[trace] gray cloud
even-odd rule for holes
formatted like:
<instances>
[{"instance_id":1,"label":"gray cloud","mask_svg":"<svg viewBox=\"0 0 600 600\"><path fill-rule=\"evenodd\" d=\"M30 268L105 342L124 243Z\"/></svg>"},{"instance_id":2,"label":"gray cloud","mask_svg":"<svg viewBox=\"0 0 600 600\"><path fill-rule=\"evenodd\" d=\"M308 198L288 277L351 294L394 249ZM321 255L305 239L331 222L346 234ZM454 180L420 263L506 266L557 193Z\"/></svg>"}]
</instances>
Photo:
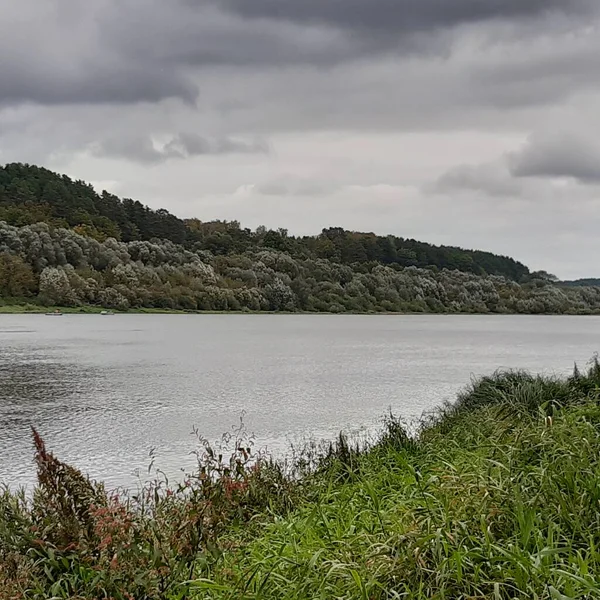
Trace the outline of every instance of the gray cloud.
<instances>
[{"instance_id":1,"label":"gray cloud","mask_svg":"<svg viewBox=\"0 0 600 600\"><path fill-rule=\"evenodd\" d=\"M458 191L464 191L479 192L494 197L518 196L522 190L521 183L512 178L506 167L502 162L477 165L461 165L453 168L444 173L431 185L425 186L424 190L436 193L450 193Z\"/></svg>"},{"instance_id":2,"label":"gray cloud","mask_svg":"<svg viewBox=\"0 0 600 600\"><path fill-rule=\"evenodd\" d=\"M456 166L449 169L432 182L425 184L421 189L426 193L449 195L466 192L496 198L520 198L525 199L540 196L540 190L544 189L544 195L555 198L570 194L573 200L575 189L580 201L585 198L585 190L587 186L596 186L600 184L600 144L572 132L532 134L518 150L506 153L495 160L486 163ZM549 187L541 188L543 179L565 179L572 180L566 186L564 182L545 182Z\"/></svg>"},{"instance_id":3,"label":"gray cloud","mask_svg":"<svg viewBox=\"0 0 600 600\"><path fill-rule=\"evenodd\" d=\"M337 190L339 186L327 181L321 179L296 177L284 175L280 177L267 180L253 186L253 191L264 196L270 196L287 197L291 196L312 197L325 196L332 193Z\"/></svg>"},{"instance_id":4,"label":"gray cloud","mask_svg":"<svg viewBox=\"0 0 600 600\"><path fill-rule=\"evenodd\" d=\"M82 104L156 102L171 97L194 105L198 96L197 70L203 67L231 65L244 66L336 62L352 55L350 40L313 28L250 22L239 16L227 14L203 1L194 5L178 0L168 3L157 0L106 0L85 6L75 0L48 0L41 5L37 0L22 0L18 3L0 3L0 20L3 30L0 39L0 106L27 101L42 104Z\"/></svg>"},{"instance_id":5,"label":"gray cloud","mask_svg":"<svg viewBox=\"0 0 600 600\"><path fill-rule=\"evenodd\" d=\"M23 101L51 104L156 102L162 99L176 97L194 103L198 90L180 69L166 70L164 64L152 64L151 57L126 52L116 24L118 17L128 18L140 4L134 0L118 3L110 0L85 6L75 0L49 0L41 4L35 0L22 0L18 3L0 3L0 21L2 25L0 49L3 59L0 63L0 105L14 104ZM130 38L137 35L135 29L130 29ZM146 9L151 10L152 1L148 1Z\"/></svg>"},{"instance_id":6,"label":"gray cloud","mask_svg":"<svg viewBox=\"0 0 600 600\"><path fill-rule=\"evenodd\" d=\"M196 156L232 154L240 153L244 154L267 153L270 149L266 142L259 140L250 141L225 137L217 138L204 137L194 133L184 132L172 137L167 143L159 144L150 135L116 135L95 143L91 144L90 150L94 156L111 158L118 157L149 164L165 162L171 159L183 159Z\"/></svg>"},{"instance_id":7,"label":"gray cloud","mask_svg":"<svg viewBox=\"0 0 600 600\"><path fill-rule=\"evenodd\" d=\"M240 219L246 225L285 226L294 232L313 233L330 224L495 250L563 275L588 274L596 267L590 257L599 252L597 183L600 152L593 139L600 139L596 116L600 93L598 69L600 10L599 0L171 0L96 0L23 0L0 2L0 158L33 162L91 181L107 181L119 193L187 217ZM557 130L586 132L586 137L537 135L515 152L531 132Z\"/></svg>"},{"instance_id":8,"label":"gray cloud","mask_svg":"<svg viewBox=\"0 0 600 600\"><path fill-rule=\"evenodd\" d=\"M325 25L334 28L346 28L377 36L385 34L396 38L400 35L492 20L507 20L539 17L553 11L571 14L576 13L583 14L593 9L594 0L383 0L215 0L214 5L225 6L230 10L247 18L265 18L274 20Z\"/></svg>"},{"instance_id":9,"label":"gray cloud","mask_svg":"<svg viewBox=\"0 0 600 600\"><path fill-rule=\"evenodd\" d=\"M522 149L510 155L509 160L511 172L516 177L568 178L572 178L584 183L600 183L600 144L589 141L573 133L555 133L551 134L532 136Z\"/></svg>"},{"instance_id":10,"label":"gray cloud","mask_svg":"<svg viewBox=\"0 0 600 600\"><path fill-rule=\"evenodd\" d=\"M227 137L209 138L201 136L197 134L187 132L183 132L174 137L165 147L165 152L174 156L178 156L183 158L192 156L240 153L243 154L265 154L269 152L269 146L267 142L263 140L250 140L236 139Z\"/></svg>"},{"instance_id":11,"label":"gray cloud","mask_svg":"<svg viewBox=\"0 0 600 600\"><path fill-rule=\"evenodd\" d=\"M156 102L175 97L193 106L202 90L200 70L218 67L269 67L285 65L310 65L324 67L369 59L376 52L408 51L407 55L439 53L448 58L453 51L452 32L459 27L513 23L520 28L532 20L540 26L523 32L529 38L554 26L547 20L561 16L568 26L585 23L581 16L599 11L598 3L592 0L372 0L263 0L174 0L168 3L158 0L107 0L84 5L76 0L20 0L18 4L8 2L0 4L0 21L3 25L3 34L0 38L0 106L27 101L44 104L82 104ZM510 68L504 76L510 78Z\"/></svg>"},{"instance_id":12,"label":"gray cloud","mask_svg":"<svg viewBox=\"0 0 600 600\"><path fill-rule=\"evenodd\" d=\"M60 104L89 104L106 103L129 104L141 102L155 102L169 98L178 98L187 103L194 103L198 92L196 86L174 72L153 71L141 65L77 65L68 70L55 69L54 65L41 65L30 68L22 64L9 64L4 68L0 67L3 83L0 89L0 104L12 104L24 101L29 101L47 105Z\"/></svg>"}]
</instances>

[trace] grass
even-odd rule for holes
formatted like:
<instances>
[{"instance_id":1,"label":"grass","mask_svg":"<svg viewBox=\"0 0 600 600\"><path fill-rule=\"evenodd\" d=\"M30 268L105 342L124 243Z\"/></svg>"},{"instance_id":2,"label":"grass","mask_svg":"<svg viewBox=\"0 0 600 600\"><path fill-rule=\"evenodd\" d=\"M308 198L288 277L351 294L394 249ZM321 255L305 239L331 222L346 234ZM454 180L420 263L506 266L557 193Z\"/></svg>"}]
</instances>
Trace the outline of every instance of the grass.
<instances>
[{"instance_id":1,"label":"grass","mask_svg":"<svg viewBox=\"0 0 600 600\"><path fill-rule=\"evenodd\" d=\"M25 301L17 303L11 301L4 303L0 302L0 314L43 314L58 311L65 314L98 314L109 309L95 305L85 305L72 307L56 306L46 306ZM129 313L170 314L186 314L186 311L165 309L143 308L131 308L124 312ZM117 313L123 312L110 309Z\"/></svg>"},{"instance_id":2,"label":"grass","mask_svg":"<svg viewBox=\"0 0 600 600\"><path fill-rule=\"evenodd\" d=\"M395 421L389 421L387 433L370 451L351 453L337 445L343 456L313 478L304 499L292 514L267 522L258 535L232 537L236 551L227 554L211 580L199 583L206 598L290 599L351 598L366 600L389 598L423 599L428 598L538 598L543 599L600 598L600 407L598 401L599 367L595 362L588 375L562 381L515 373L498 374L479 381L452 406L447 406L425 419L416 441L411 441Z\"/></svg>"},{"instance_id":3,"label":"grass","mask_svg":"<svg viewBox=\"0 0 600 600\"><path fill-rule=\"evenodd\" d=\"M264 457L254 457L239 439L232 442L230 452L202 445L197 473L175 489L156 482L139 495L114 498L50 455L36 437L40 484L33 501L6 491L0 502L0 583L0 598L190 598L267 600L326 599L537 599L541 600L600 599L600 366L595 359L587 372L563 380L533 376L522 372L497 373L476 382L453 403L425 416L413 436L396 418L388 417L377 440L368 446L353 444L342 436L324 451L307 448L287 468Z\"/></svg>"},{"instance_id":4,"label":"grass","mask_svg":"<svg viewBox=\"0 0 600 600\"><path fill-rule=\"evenodd\" d=\"M119 314L216 314L239 315L259 315L263 314L280 315L365 315L373 316L443 315L466 316L479 315L500 317L509 315L514 316L565 316L553 313L530 315L521 315L517 313L458 313L450 311L446 312L382 312L371 310L366 312L358 311L347 311L340 313L317 311L298 311L235 310L188 310L161 308L133 307L126 310L107 309L101 306L88 304L74 307L56 306L45 306L37 302L36 298L0 298L0 314L32 314L59 311L66 314L97 314L105 310L111 310ZM596 312L572 314L568 316L598 316L600 311Z\"/></svg>"},{"instance_id":5,"label":"grass","mask_svg":"<svg viewBox=\"0 0 600 600\"><path fill-rule=\"evenodd\" d=\"M71 307L47 306L42 306L27 304L23 306L17 305L8 305L0 306L0 314L46 314L44 313L59 311L65 314L98 314L107 309L103 309L102 307L91 306Z\"/></svg>"}]
</instances>

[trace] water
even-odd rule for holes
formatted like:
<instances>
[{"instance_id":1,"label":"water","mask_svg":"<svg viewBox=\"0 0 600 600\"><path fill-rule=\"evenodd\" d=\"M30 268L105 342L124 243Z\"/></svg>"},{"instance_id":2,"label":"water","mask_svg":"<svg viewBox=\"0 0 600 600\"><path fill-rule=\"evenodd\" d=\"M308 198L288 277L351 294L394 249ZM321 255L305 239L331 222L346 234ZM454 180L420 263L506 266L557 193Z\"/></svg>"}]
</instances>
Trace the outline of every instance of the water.
<instances>
[{"instance_id":1,"label":"water","mask_svg":"<svg viewBox=\"0 0 600 600\"><path fill-rule=\"evenodd\" d=\"M319 439L334 437L339 430L373 429L387 409L410 419L454 396L474 376L510 367L561 374L570 372L576 360L582 366L600 347L600 317L470 316L184 315L65 315L59 318L42 315L0 315L0 480L13 486L32 483L34 476L29 426L34 425L59 457L113 486L135 484L137 473L146 474L150 450L155 448L155 464L172 476L193 463L190 452L196 447L191 433L194 426L208 439L216 439L238 423L243 412L246 427L256 434L257 443L283 453L290 443L308 436Z\"/></svg>"}]
</instances>

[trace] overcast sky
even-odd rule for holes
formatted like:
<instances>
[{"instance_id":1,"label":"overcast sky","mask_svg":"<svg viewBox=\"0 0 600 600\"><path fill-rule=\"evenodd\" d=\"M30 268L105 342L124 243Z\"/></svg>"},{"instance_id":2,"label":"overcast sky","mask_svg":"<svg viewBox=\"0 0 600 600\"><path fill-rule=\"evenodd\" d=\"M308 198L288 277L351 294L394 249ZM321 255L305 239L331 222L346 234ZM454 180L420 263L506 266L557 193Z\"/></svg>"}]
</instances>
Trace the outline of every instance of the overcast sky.
<instances>
[{"instance_id":1,"label":"overcast sky","mask_svg":"<svg viewBox=\"0 0 600 600\"><path fill-rule=\"evenodd\" d=\"M294 234L313 234L328 226L401 235L431 242L479 248L513 256L535 269L543 268L565 278L600 276L600 15L599 0L168 0L0 0L0 161L37 163L156 208L164 207L181 217L236 219L246 226L286 227Z\"/></svg>"}]
</instances>

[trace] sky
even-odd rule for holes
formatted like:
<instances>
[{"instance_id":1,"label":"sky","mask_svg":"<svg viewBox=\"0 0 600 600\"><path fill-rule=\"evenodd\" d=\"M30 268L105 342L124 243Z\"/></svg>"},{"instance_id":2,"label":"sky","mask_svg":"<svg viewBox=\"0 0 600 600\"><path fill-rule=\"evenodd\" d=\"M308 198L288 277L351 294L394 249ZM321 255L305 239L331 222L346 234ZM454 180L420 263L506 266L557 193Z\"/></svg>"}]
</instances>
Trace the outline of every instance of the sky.
<instances>
[{"instance_id":1,"label":"sky","mask_svg":"<svg viewBox=\"0 0 600 600\"><path fill-rule=\"evenodd\" d=\"M41 165L156 208L165 208L183 218L239 220L246 227L285 227L293 234L315 234L325 227L336 226L497 252L565 278L600 276L600 250L600 6L597 0L134 0L2 0L0 8L0 163L25 162Z\"/></svg>"}]
</instances>

